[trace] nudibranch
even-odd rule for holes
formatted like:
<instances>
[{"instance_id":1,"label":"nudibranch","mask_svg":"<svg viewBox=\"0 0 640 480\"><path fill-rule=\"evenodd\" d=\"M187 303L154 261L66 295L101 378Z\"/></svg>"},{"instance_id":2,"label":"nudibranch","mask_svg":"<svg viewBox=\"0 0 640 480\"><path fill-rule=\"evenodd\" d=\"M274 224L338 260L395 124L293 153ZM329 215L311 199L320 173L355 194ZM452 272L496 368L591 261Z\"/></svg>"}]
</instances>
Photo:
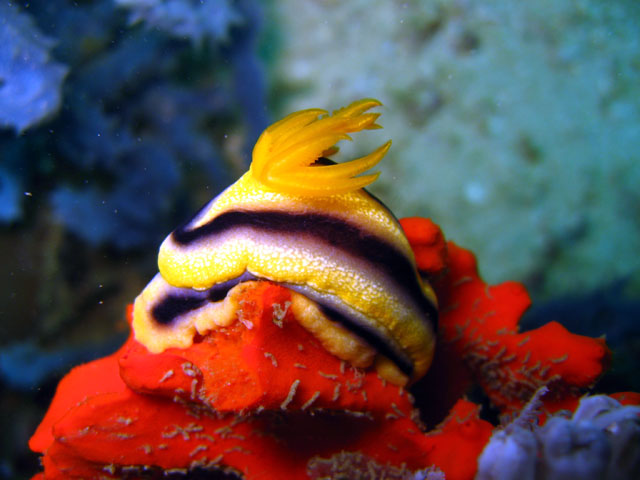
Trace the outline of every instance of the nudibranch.
<instances>
[{"instance_id":1,"label":"nudibranch","mask_svg":"<svg viewBox=\"0 0 640 480\"><path fill-rule=\"evenodd\" d=\"M159 272L135 300L133 326L136 339L155 354L172 347L188 348L197 336L242 320L242 287L244 282L266 280L283 285L291 290L291 301L281 308L292 308L296 317L330 352L355 366L364 368L374 364L382 377L399 384L418 379L427 371L433 357L437 316L437 303L433 289L419 276L411 248L396 218L383 204L363 188L374 181L379 174L360 175L378 163L390 147L389 141L366 156L339 164L326 158L337 152L336 143L361 130L382 128L375 123L380 114L367 111L382 104L372 99L362 99L332 113L318 109L308 109L291 114L267 128L256 142L249 171L206 205L188 222L171 233L161 245L158 258Z\"/></svg>"}]
</instances>

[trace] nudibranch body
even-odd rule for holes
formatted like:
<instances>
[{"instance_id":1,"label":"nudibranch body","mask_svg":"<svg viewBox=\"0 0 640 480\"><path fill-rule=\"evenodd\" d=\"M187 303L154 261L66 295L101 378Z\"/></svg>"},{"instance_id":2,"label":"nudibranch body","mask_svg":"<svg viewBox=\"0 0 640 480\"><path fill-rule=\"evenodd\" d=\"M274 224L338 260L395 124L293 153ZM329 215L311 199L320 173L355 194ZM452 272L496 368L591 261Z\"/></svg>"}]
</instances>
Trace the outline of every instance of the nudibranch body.
<instances>
[{"instance_id":1,"label":"nudibranch body","mask_svg":"<svg viewBox=\"0 0 640 480\"><path fill-rule=\"evenodd\" d=\"M159 272L136 300L133 325L136 338L154 353L172 347L188 348L197 332L201 335L242 317L242 283L253 280L268 280L284 285L292 291L291 305L296 317L331 352L359 367L366 367L375 360L380 374L397 383L421 377L429 367L433 354L437 314L436 299L430 287L419 278L411 248L396 218L383 204L362 188L377 179L377 174L357 176L379 162L390 146L390 141L364 157L336 165L325 157L337 151L336 142L349 138L348 133L379 127L375 122L379 114L365 112L381 104L365 98L329 115L323 110L311 109L292 114L266 129L256 143L250 170L203 208L193 219L170 234L161 245L158 258Z\"/></svg>"}]
</instances>

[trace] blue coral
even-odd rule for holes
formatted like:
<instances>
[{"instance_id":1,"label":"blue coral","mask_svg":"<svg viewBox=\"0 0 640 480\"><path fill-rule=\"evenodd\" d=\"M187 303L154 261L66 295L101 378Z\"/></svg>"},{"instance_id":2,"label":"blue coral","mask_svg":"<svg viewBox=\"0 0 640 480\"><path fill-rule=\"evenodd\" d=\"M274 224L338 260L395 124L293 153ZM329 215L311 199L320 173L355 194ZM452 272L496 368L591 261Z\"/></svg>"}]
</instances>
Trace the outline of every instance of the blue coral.
<instances>
[{"instance_id":1,"label":"blue coral","mask_svg":"<svg viewBox=\"0 0 640 480\"><path fill-rule=\"evenodd\" d=\"M201 189L206 181L207 197L229 184L234 175L224 164L219 146L226 129L219 120L243 122L244 141L235 158L245 164L236 166L240 172L248 165L251 147L260 131L268 124L265 105L265 83L261 63L257 56L256 36L262 14L257 2L250 0L236 1L194 2L189 0L99 1L71 6L63 0L36 0L21 13L14 7L0 6L0 37L11 35L13 44L31 55L30 67L49 83L41 96L23 100L23 107L0 108L0 120L20 130L51 117L64 92L64 109L44 128L33 128L27 141L31 146L22 158L10 158L12 167L2 171L0 193L6 197L0 223L21 219L19 190L38 190L40 200L48 196L55 218L77 236L92 245L109 245L121 249L155 245L160 235L194 209L201 200L192 195L193 182ZM23 83L37 78L4 49L0 54L0 67L21 73ZM0 152L15 151L11 145L23 139L0 138ZM69 74L62 85L67 69L51 59L53 54L68 64ZM49 192L31 185L45 178ZM28 156L29 168L14 168ZM44 103L52 108L45 112Z\"/></svg>"},{"instance_id":2,"label":"blue coral","mask_svg":"<svg viewBox=\"0 0 640 480\"><path fill-rule=\"evenodd\" d=\"M106 189L90 184L76 189L66 186L53 191L52 200L53 208L56 216L69 229L93 245L109 243L120 249L135 247L158 241L167 227L157 220L166 217L173 191L178 184L179 176L177 168L172 158L165 151L155 146L151 145L132 150L128 156L124 154L113 189ZM125 167L131 163L137 167L129 170Z\"/></svg>"},{"instance_id":3,"label":"blue coral","mask_svg":"<svg viewBox=\"0 0 640 480\"><path fill-rule=\"evenodd\" d=\"M206 38L210 38L216 41L227 40L229 36L229 28L242 22L243 18L230 0L203 1L195 0L116 0L117 4L130 10L130 23L145 22L148 27L162 30L177 38L189 39L198 45Z\"/></svg>"},{"instance_id":4,"label":"blue coral","mask_svg":"<svg viewBox=\"0 0 640 480\"><path fill-rule=\"evenodd\" d=\"M67 72L67 67L52 60L50 50L54 43L37 28L30 17L11 4L4 2L0 5L0 79L0 127L12 128L20 132L54 114L60 106L62 84Z\"/></svg>"}]
</instances>

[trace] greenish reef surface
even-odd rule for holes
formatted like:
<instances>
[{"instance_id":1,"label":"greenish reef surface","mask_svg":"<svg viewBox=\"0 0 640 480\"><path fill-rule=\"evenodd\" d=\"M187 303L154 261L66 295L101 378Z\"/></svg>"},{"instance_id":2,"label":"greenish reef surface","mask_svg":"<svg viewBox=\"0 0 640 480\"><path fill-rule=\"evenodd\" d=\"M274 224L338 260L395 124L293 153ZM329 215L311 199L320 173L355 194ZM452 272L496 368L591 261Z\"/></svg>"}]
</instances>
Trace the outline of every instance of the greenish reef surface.
<instances>
[{"instance_id":1,"label":"greenish reef surface","mask_svg":"<svg viewBox=\"0 0 640 480\"><path fill-rule=\"evenodd\" d=\"M362 96L373 96L385 104L381 121L386 130L370 133L351 153L360 155L390 137L394 142L374 190L399 216L428 215L442 226L448 238L473 249L479 257L483 275L492 283L511 279L524 280L538 298L580 292L636 274L640 269L640 152L640 3L634 1L556 0L521 2L475 0L391 1L351 1L285 0L272 4L281 23L282 49L273 75L287 94L280 106L282 114L305 107L338 107Z\"/></svg>"}]
</instances>

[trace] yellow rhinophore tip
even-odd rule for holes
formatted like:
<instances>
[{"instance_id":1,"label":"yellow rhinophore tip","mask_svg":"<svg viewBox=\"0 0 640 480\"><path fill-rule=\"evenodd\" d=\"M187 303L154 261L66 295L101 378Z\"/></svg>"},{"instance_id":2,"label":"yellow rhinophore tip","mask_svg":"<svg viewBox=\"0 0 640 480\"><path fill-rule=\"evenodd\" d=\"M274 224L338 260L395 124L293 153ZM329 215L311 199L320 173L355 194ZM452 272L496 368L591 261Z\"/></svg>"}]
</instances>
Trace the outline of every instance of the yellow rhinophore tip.
<instances>
[{"instance_id":1,"label":"yellow rhinophore tip","mask_svg":"<svg viewBox=\"0 0 640 480\"><path fill-rule=\"evenodd\" d=\"M295 195L314 196L330 195L344 193L365 187L377 179L379 173L357 176L376 165L386 153L391 145L390 141L366 156L336 165L313 165L319 157L338 151L335 144L341 140L351 140L347 133L370 129L382 128L375 123L380 113L363 113L370 109L382 105L379 101L372 99L362 99L336 111L331 115L321 109L308 109L291 114L267 128L259 138L254 148L250 172L254 179L267 187L279 192Z\"/></svg>"}]
</instances>

